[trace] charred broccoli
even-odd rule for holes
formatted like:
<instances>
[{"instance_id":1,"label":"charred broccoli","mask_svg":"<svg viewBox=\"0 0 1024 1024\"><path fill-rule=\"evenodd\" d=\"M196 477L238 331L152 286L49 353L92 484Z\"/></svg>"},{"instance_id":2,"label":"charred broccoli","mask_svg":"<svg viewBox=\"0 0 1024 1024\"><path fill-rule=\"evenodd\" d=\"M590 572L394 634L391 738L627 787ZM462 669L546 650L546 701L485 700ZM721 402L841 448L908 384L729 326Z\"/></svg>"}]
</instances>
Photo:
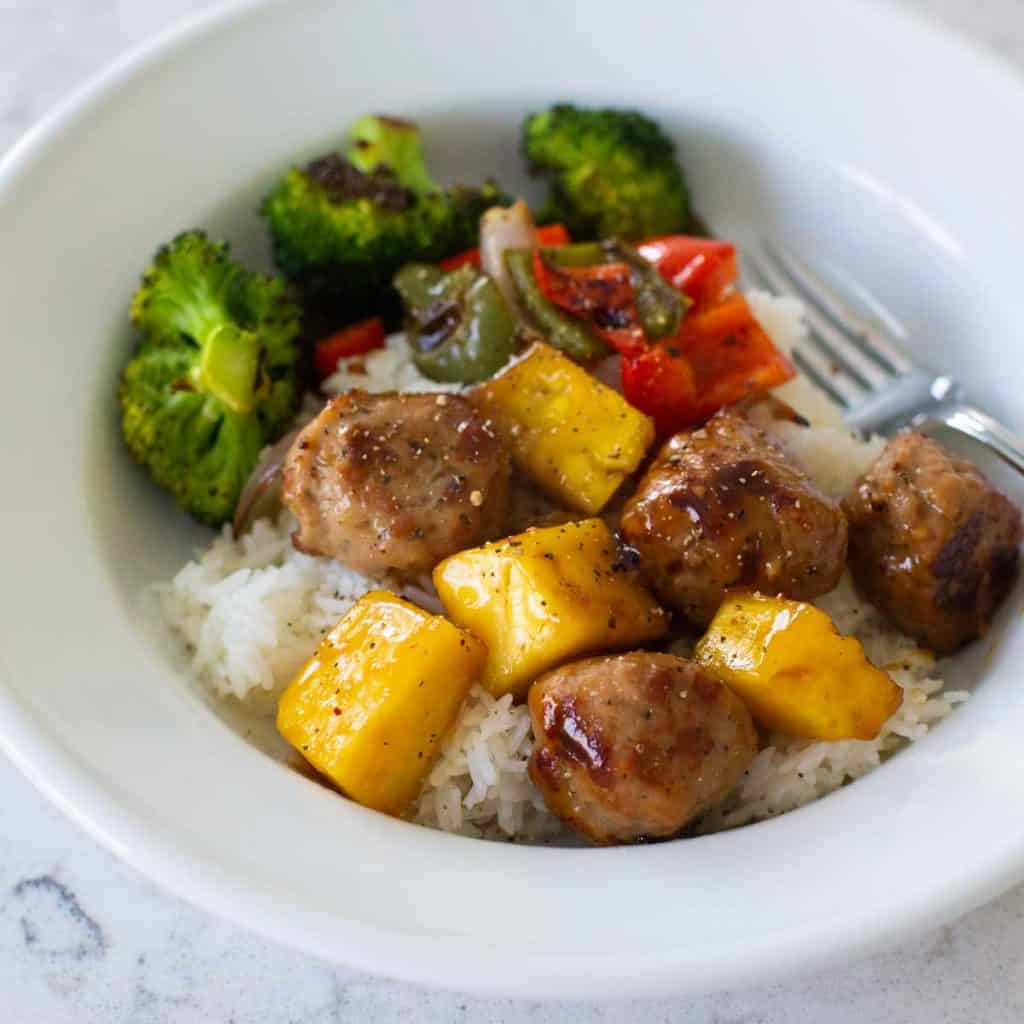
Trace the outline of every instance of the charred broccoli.
<instances>
[{"instance_id":1,"label":"charred broccoli","mask_svg":"<svg viewBox=\"0 0 1024 1024\"><path fill-rule=\"evenodd\" d=\"M538 220L565 224L572 238L582 240L616 237L630 240L670 233L695 233L699 223L691 212L687 186L672 143L655 122L637 112L606 109L584 109L563 103L527 117L522 128L522 148L532 173L548 176L550 185L548 201Z\"/></svg>"},{"instance_id":2,"label":"charred broccoli","mask_svg":"<svg viewBox=\"0 0 1024 1024\"><path fill-rule=\"evenodd\" d=\"M483 211L505 199L491 182L478 189L459 187L442 190L430 177L423 158L418 128L413 122L369 115L355 124L346 153L330 152L302 168L292 168L265 199L261 211L268 221L277 267L300 287L308 302L350 320L366 314L397 310L397 299L390 285L394 275L406 262L433 261L476 244L479 218Z\"/></svg>"},{"instance_id":3,"label":"charred broccoli","mask_svg":"<svg viewBox=\"0 0 1024 1024\"><path fill-rule=\"evenodd\" d=\"M287 429L297 400L296 369L300 313L282 281L252 273L228 257L228 244L213 242L198 230L180 235L157 252L132 300L131 317L141 336L137 350L123 371L119 392L123 436L131 453L197 520L215 526L229 519L261 449Z\"/></svg>"}]
</instances>

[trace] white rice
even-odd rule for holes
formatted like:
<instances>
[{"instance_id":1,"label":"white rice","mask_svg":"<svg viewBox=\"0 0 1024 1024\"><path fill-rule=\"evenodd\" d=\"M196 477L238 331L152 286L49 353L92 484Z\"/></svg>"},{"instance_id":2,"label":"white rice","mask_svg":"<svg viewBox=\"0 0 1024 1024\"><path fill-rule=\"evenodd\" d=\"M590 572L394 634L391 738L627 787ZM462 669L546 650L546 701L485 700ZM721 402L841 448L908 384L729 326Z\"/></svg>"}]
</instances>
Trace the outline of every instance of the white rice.
<instances>
[{"instance_id":1,"label":"white rice","mask_svg":"<svg viewBox=\"0 0 1024 1024\"><path fill-rule=\"evenodd\" d=\"M549 811L527 775L527 764L532 747L530 721L525 705L513 706L510 694L497 699L479 686L472 690L461 711L459 718L427 780L416 808L416 821L452 832L493 838L512 837L535 840L558 834L562 825Z\"/></svg>"},{"instance_id":2,"label":"white rice","mask_svg":"<svg viewBox=\"0 0 1024 1024\"><path fill-rule=\"evenodd\" d=\"M355 387L373 393L395 390L410 392L459 391L459 385L439 383L423 376L418 371L411 357L411 351L402 333L389 336L385 348L360 356L340 361L338 371L323 383L322 388L328 395L337 395Z\"/></svg>"},{"instance_id":3,"label":"white rice","mask_svg":"<svg viewBox=\"0 0 1024 1024\"><path fill-rule=\"evenodd\" d=\"M329 560L295 552L289 538L294 523L286 513L277 522L259 521L250 533L235 541L228 528L157 593L163 617L186 645L195 675L221 697L235 697L263 710L313 652L321 636L368 590L380 585ZM830 614L841 631L858 637L872 661L887 670L906 693L903 704L874 741L813 742L774 735L755 759L737 792L700 823L704 832L732 827L797 808L863 775L906 742L920 738L968 695L944 690L931 655L885 625L845 579L838 589L816 603ZM464 835L532 840L564 836L562 825L550 814L526 773L532 742L527 708L474 688L427 779L413 813L417 822ZM821 488L839 498L876 457L884 441L858 439L845 428L834 407L805 381L795 380L776 392L814 423L812 429L781 422L771 428ZM424 391L458 389L427 380L417 372L402 335L394 335L383 350L348 360L324 386L331 395L350 389ZM748 295L756 315L779 346L788 351L803 336L802 307L798 301L755 292Z\"/></svg>"},{"instance_id":4,"label":"white rice","mask_svg":"<svg viewBox=\"0 0 1024 1024\"><path fill-rule=\"evenodd\" d=\"M245 699L260 691L278 694L309 657L321 638L363 593L379 585L329 559L307 556L295 550L290 540L294 521L285 513L277 523L259 519L248 533L235 540L228 524L207 549L181 569L171 582L155 588L164 618L186 643L194 673L219 696Z\"/></svg>"}]
</instances>

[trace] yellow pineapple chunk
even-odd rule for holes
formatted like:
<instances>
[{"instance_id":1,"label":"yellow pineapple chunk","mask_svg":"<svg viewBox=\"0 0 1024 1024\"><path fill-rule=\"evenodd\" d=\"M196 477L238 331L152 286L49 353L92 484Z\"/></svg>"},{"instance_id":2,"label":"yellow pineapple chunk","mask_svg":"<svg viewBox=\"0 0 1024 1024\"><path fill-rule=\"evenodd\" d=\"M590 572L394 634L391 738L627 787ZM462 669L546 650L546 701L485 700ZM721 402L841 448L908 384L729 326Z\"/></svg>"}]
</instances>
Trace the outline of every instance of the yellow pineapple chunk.
<instances>
[{"instance_id":1,"label":"yellow pineapple chunk","mask_svg":"<svg viewBox=\"0 0 1024 1024\"><path fill-rule=\"evenodd\" d=\"M756 722L767 729L816 740L875 739L887 719L902 705L902 690L886 673L870 663L856 639L840 635L828 615L809 603L754 595L730 597L722 605L696 649L695 659L743 698Z\"/></svg>"},{"instance_id":2,"label":"yellow pineapple chunk","mask_svg":"<svg viewBox=\"0 0 1024 1024\"><path fill-rule=\"evenodd\" d=\"M653 421L627 403L624 398L555 349L543 343L535 343L519 360L472 390L471 399L492 420L517 466L551 497L586 515L599 513L626 477L635 471L655 438Z\"/></svg>"},{"instance_id":3,"label":"yellow pineapple chunk","mask_svg":"<svg viewBox=\"0 0 1024 1024\"><path fill-rule=\"evenodd\" d=\"M489 650L482 682L497 697L509 691L520 696L540 673L578 656L637 645L658 638L667 628L668 616L618 559L615 539L602 520L590 520L536 529L451 556L434 569L434 582L445 609L454 622L481 638Z\"/></svg>"},{"instance_id":4,"label":"yellow pineapple chunk","mask_svg":"<svg viewBox=\"0 0 1024 1024\"><path fill-rule=\"evenodd\" d=\"M376 590L363 596L325 637L314 654L280 698L277 717L278 731L319 771L331 779L347 796L362 804L392 814L401 814L416 796L445 732L453 723L466 694L480 676L487 652L478 640L445 620L389 593Z\"/></svg>"}]
</instances>

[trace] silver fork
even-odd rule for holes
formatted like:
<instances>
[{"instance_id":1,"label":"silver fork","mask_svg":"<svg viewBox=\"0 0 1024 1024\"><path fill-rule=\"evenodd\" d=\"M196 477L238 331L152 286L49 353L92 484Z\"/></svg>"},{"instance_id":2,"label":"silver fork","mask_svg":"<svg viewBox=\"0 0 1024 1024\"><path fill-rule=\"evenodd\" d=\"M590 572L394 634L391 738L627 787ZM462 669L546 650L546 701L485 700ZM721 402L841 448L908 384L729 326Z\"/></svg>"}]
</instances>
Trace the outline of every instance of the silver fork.
<instances>
[{"instance_id":1,"label":"silver fork","mask_svg":"<svg viewBox=\"0 0 1024 1024\"><path fill-rule=\"evenodd\" d=\"M793 352L793 359L800 370L841 408L845 419L852 427L865 432L889 433L907 425L926 432L943 426L982 443L1024 475L1024 441L992 417L965 402L959 384L951 377L914 362L900 347L898 322L872 299L879 316L877 323L855 313L837 291L787 249L765 241L759 254L744 251L744 263L761 285L780 294L792 293L804 301L808 331L806 342ZM864 297L868 294L861 286L854 286Z\"/></svg>"}]
</instances>

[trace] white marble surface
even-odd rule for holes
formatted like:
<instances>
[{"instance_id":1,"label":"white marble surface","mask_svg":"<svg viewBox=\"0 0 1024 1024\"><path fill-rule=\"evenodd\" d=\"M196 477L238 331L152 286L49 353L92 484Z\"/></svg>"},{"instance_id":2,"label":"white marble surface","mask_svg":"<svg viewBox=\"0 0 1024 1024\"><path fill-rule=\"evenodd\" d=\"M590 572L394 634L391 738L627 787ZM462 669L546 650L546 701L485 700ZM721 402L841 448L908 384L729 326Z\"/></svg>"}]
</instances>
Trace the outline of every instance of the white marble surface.
<instances>
[{"instance_id":1,"label":"white marble surface","mask_svg":"<svg viewBox=\"0 0 1024 1024\"><path fill-rule=\"evenodd\" d=\"M254 937L158 890L66 822L0 757L0 1024L90 1024L95 1021L152 1024L307 1022L473 1021L604 1022L663 1021L709 1024L862 1024L938 1024L943 1021L1015 1024L1024 1018L1024 887L953 924L893 952L820 975L782 985L678 1001L626 1005L538 1004L468 998L455 993L430 992L333 967ZM191 0L0 0L0 152L64 94L128 46L206 4ZM901 0L951 23L1024 67L1024 0Z\"/></svg>"}]
</instances>

